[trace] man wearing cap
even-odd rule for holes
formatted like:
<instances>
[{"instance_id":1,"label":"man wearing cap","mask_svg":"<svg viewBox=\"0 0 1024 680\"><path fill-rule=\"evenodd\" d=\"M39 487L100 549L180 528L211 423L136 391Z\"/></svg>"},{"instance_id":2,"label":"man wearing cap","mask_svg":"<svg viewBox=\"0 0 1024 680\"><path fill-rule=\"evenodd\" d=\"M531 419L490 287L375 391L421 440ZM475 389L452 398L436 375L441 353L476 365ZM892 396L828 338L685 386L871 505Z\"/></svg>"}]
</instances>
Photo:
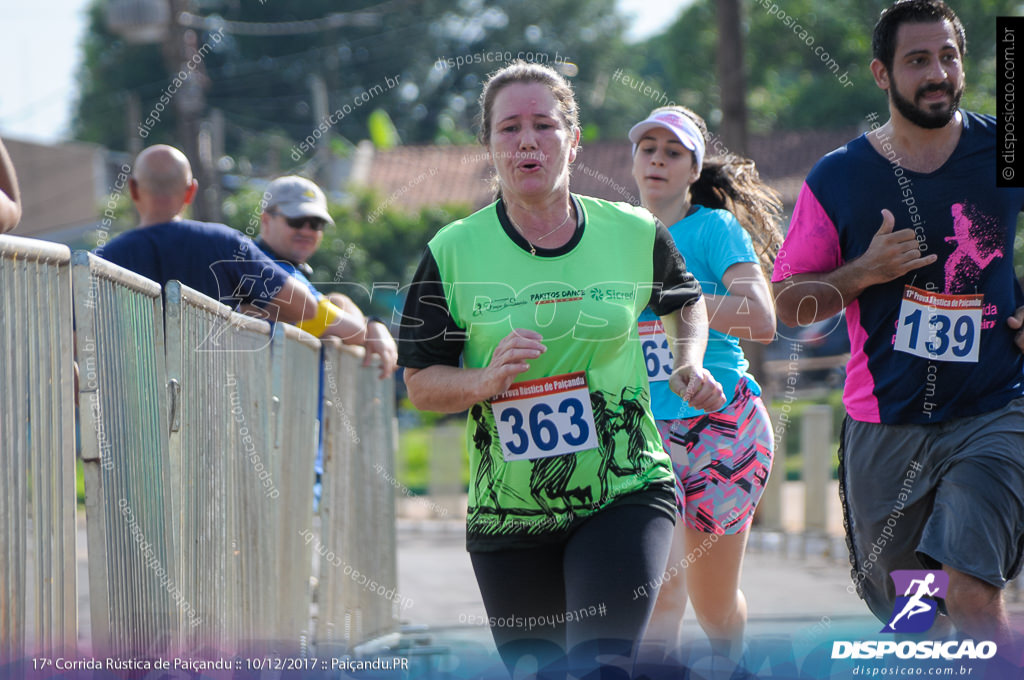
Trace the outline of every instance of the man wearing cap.
<instances>
[{"instance_id":1,"label":"man wearing cap","mask_svg":"<svg viewBox=\"0 0 1024 680\"><path fill-rule=\"evenodd\" d=\"M328 212L325 195L315 183L300 176L283 176L272 181L264 192L260 234L255 244L268 256L274 260L315 297L320 300L328 300L345 312L365 320L365 354L364 365L369 365L374 355L380 356L380 379L386 379L396 369L397 351L395 342L386 326L377 319L366 319L351 299L335 292L325 296L316 289L307 277L313 273L307 262L322 242L325 225L335 223ZM319 503L323 470L322 438L318 445L315 467L316 476L314 486L315 504ZM324 382L323 366L321 363L319 393L318 419L322 421Z\"/></svg>"},{"instance_id":2,"label":"man wearing cap","mask_svg":"<svg viewBox=\"0 0 1024 680\"><path fill-rule=\"evenodd\" d=\"M313 269L306 263L322 242L325 225L335 223L328 212L325 195L318 186L308 179L297 176L285 176L275 180L268 185L264 195L265 207L261 215L261 233L256 243L263 252L299 281L319 300L327 300L348 313L363 320L365 327L365 365L369 365L374 355L381 357L380 378L385 379L393 373L396 367L397 353L395 342L384 323L374 318L366 318L352 300L346 296L335 293L324 296L308 281Z\"/></svg>"}]
</instances>

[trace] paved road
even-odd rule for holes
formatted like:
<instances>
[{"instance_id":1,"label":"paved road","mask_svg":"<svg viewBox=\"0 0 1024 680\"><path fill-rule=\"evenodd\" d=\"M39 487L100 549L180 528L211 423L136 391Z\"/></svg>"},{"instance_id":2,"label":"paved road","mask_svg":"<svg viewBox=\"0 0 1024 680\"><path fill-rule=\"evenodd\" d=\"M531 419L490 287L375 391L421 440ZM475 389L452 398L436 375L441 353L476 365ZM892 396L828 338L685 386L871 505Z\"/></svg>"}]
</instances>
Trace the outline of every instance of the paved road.
<instances>
[{"instance_id":1,"label":"paved road","mask_svg":"<svg viewBox=\"0 0 1024 680\"><path fill-rule=\"evenodd\" d=\"M758 534L753 537L744 568L742 587L748 599L752 634L758 631L806 635L842 621L875 626L874 620L857 597L847 591L849 572L840 554L833 558L817 555L803 558L802 539L791 537L788 542L780 535ZM485 615L468 555L464 548L463 525L455 521L404 521L399 526L399 587L403 596L413 602L403 613L403 619L412 625L446 628L461 626ZM836 551L841 541L813 541L807 551L820 552L826 548Z\"/></svg>"},{"instance_id":2,"label":"paved road","mask_svg":"<svg viewBox=\"0 0 1024 680\"><path fill-rule=\"evenodd\" d=\"M806 541L800 536L754 532L743 570L742 587L748 600L749 620L747 631L748 653L760 660L759 677L801 677L806 666L793 676L787 675L787 663L807 664L815 652L819 662L826 663L833 639L881 639L881 624L870 614L862 601L848 590L850 574L844 543L839 536ZM402 613L406 624L404 640L412 646L413 677L501 677L500 668L486 665L487 660L497 658L487 628L471 624L485 616L468 555L464 548L463 525L457 521L401 521L399 529L399 585L401 594L413 603ZM690 614L683 624L693 668L709 661L706 638ZM1016 592L1008 592L1009 606L1016 630L1024 630L1024 602L1015 601ZM731 673L709 673L689 677L729 678ZM819 677L813 670L805 677ZM847 677L844 670L834 677ZM416 649L422 656L417 662Z\"/></svg>"},{"instance_id":3,"label":"paved road","mask_svg":"<svg viewBox=\"0 0 1024 680\"><path fill-rule=\"evenodd\" d=\"M831 645L830 640L876 638L881 627L857 597L848 591L849 569L842 540L838 536L806 541L798 535L753 532L745 563L742 584L749 606L748 640L766 656L771 645L784 645L783 655L795 652L796 659L818 645ZM464 524L459 520L423 520L401 519L398 532L399 593L411 603L403 612L403 654L411 657L410 677L498 677L501 669L486 666L497 662L488 628L479 624L485 614L464 542ZM79 528L79 597L80 641L88 641L88 584L85 557L84 525ZM1024 604L1012 589L1007 598L1015 629L1024 631ZM684 630L695 650L706 644L704 636L691 615L685 619Z\"/></svg>"}]
</instances>

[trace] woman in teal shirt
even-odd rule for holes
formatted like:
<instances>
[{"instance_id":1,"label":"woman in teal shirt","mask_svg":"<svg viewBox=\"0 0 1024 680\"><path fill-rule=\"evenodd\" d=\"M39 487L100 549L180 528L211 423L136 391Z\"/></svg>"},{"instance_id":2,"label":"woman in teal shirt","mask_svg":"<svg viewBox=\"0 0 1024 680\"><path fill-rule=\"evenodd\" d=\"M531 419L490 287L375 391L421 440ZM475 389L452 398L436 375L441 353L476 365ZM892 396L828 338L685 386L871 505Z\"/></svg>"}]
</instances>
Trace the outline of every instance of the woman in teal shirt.
<instances>
[{"instance_id":1,"label":"woman in teal shirt","mask_svg":"<svg viewBox=\"0 0 1024 680\"><path fill-rule=\"evenodd\" d=\"M629 131L634 147L632 171L644 205L667 226L689 269L704 288L710 328L704 365L721 385L729 403L712 414L693 407L670 390L664 366L672 363L658 317L649 309L640 316L640 332L651 388L652 408L676 474L677 522L669 563L647 635L651 640L667 640L671 651L678 647L688 592L699 622L718 653L736 658L741 651L747 604L739 585L742 560L753 514L770 472L773 449L772 428L755 379L747 373L748 363L739 344L739 338L768 343L775 337L775 313L766 278L782 238L775 224L781 208L776 193L761 183L752 162L727 155L705 160L706 126L700 117L683 107L660 107Z\"/></svg>"}]
</instances>

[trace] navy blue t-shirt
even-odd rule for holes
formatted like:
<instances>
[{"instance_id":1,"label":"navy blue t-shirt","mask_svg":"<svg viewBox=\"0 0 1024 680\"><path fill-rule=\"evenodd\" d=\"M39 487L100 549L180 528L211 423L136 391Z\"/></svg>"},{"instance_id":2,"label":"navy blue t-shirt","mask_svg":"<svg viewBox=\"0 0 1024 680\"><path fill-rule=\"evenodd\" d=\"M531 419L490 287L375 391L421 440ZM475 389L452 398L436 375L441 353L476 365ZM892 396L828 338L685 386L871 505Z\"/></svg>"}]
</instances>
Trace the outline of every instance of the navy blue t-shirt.
<instances>
[{"instance_id":1,"label":"navy blue t-shirt","mask_svg":"<svg viewBox=\"0 0 1024 680\"><path fill-rule=\"evenodd\" d=\"M994 117L964 111L960 142L942 167L928 174L904 169L890 140L881 139L884 156L863 135L822 158L809 175L796 204L788 234L775 263L774 282L799 274L829 272L864 254L882 222L880 211L886 207L895 217L894 230L914 229L924 255L937 254L937 261L887 283L869 287L845 307L852 349L843 399L850 417L858 421L892 424L926 424L993 411L1024 394L1024 360L1006 320L1024 300L1012 263L1017 217L1024 207L1024 189L996 188L996 127Z\"/></svg>"},{"instance_id":2,"label":"navy blue t-shirt","mask_svg":"<svg viewBox=\"0 0 1024 680\"><path fill-rule=\"evenodd\" d=\"M275 296L288 280L288 273L261 251L249 237L225 225L187 220L180 220L129 230L93 252L100 257L163 285L173 279L233 308L242 303L264 304Z\"/></svg>"}]
</instances>

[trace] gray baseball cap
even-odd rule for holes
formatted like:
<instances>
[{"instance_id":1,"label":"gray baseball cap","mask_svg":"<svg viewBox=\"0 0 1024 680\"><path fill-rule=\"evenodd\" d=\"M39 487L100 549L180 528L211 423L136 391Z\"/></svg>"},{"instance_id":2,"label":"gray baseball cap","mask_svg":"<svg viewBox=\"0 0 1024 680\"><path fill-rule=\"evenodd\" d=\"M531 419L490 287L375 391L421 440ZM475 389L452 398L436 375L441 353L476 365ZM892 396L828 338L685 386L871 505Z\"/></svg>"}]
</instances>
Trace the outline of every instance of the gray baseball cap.
<instances>
[{"instance_id":1,"label":"gray baseball cap","mask_svg":"<svg viewBox=\"0 0 1024 680\"><path fill-rule=\"evenodd\" d=\"M328 211L326 198L322 190L314 182L299 176L285 176L273 180L265 189L266 211L273 209L288 218L311 217L320 218L333 225L334 221Z\"/></svg>"}]
</instances>

